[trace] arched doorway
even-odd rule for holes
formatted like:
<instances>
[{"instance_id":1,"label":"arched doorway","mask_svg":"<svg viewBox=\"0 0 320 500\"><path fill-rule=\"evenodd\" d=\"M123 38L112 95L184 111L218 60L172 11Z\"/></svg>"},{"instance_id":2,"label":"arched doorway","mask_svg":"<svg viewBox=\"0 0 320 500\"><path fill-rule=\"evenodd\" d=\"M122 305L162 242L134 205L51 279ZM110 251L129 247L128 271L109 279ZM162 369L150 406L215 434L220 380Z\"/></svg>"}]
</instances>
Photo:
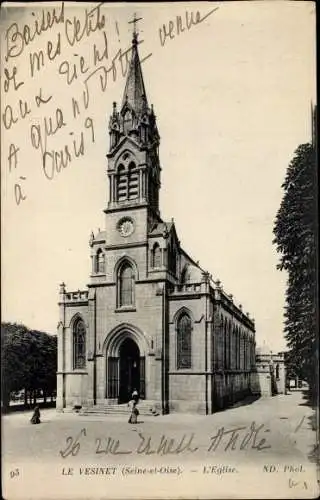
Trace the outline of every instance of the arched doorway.
<instances>
[{"instance_id":1,"label":"arched doorway","mask_svg":"<svg viewBox=\"0 0 320 500\"><path fill-rule=\"evenodd\" d=\"M134 389L137 390L141 398L145 399L145 357L141 355L139 347L135 340L125 332L121 335L122 339L111 353L116 355L107 357L107 372L106 397L109 399L117 399L118 403L123 403L128 402Z\"/></svg>"},{"instance_id":2,"label":"arched doorway","mask_svg":"<svg viewBox=\"0 0 320 500\"><path fill-rule=\"evenodd\" d=\"M140 353L139 348L135 341L130 338L125 338L121 344L119 350L119 402L126 402L130 400L130 397L134 389L139 390L140 388Z\"/></svg>"}]
</instances>

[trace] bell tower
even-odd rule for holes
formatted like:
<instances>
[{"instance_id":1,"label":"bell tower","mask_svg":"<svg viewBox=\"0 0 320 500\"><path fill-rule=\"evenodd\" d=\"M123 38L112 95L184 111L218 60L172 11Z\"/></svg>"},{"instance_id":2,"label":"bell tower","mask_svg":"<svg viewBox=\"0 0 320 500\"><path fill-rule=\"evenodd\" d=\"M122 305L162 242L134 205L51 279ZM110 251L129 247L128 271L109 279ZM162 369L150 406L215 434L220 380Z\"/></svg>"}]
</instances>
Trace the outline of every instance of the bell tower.
<instances>
[{"instance_id":1,"label":"bell tower","mask_svg":"<svg viewBox=\"0 0 320 500\"><path fill-rule=\"evenodd\" d=\"M160 139L156 123L156 117L154 113L153 106L149 107L145 89L138 49L138 35L134 27L131 51L131 57L121 107L117 109L117 104L113 102L113 108L109 123L109 132L110 140L107 171L109 182L109 202L105 213L119 211L125 212L140 207L146 207L148 224L160 220L159 200L160 178L159 145Z\"/></svg>"}]
</instances>

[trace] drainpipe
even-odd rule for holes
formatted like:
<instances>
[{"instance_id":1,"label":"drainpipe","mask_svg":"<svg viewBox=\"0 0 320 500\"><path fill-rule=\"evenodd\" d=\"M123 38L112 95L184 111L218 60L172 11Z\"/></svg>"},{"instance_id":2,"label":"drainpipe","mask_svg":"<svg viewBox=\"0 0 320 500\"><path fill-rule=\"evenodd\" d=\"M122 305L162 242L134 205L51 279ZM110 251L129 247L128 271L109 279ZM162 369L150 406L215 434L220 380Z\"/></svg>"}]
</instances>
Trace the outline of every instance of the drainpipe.
<instances>
[{"instance_id":1,"label":"drainpipe","mask_svg":"<svg viewBox=\"0 0 320 500\"><path fill-rule=\"evenodd\" d=\"M215 413L216 401L216 371L219 370L219 355L218 351L219 347L219 340L218 343L216 338L217 330L219 323L217 320L217 311L216 298L213 294L212 308L212 312L211 319L212 317L210 334L212 339L212 348L211 363L212 367L211 382L211 413Z\"/></svg>"},{"instance_id":2,"label":"drainpipe","mask_svg":"<svg viewBox=\"0 0 320 500\"><path fill-rule=\"evenodd\" d=\"M96 291L95 289L94 296L94 344L93 361L94 365L93 374L93 404L96 405L96 384L97 376L96 349L96 300Z\"/></svg>"},{"instance_id":3,"label":"drainpipe","mask_svg":"<svg viewBox=\"0 0 320 500\"><path fill-rule=\"evenodd\" d=\"M166 365L167 361L166 348L166 282L163 283L162 298L162 352L161 375L161 390L162 410L162 414L166 414L167 410L166 397Z\"/></svg>"},{"instance_id":4,"label":"drainpipe","mask_svg":"<svg viewBox=\"0 0 320 500\"><path fill-rule=\"evenodd\" d=\"M203 272L202 277L203 275L203 281L205 285L205 410L207 416L209 412L208 409L208 305L209 273L207 272Z\"/></svg>"},{"instance_id":5,"label":"drainpipe","mask_svg":"<svg viewBox=\"0 0 320 500\"><path fill-rule=\"evenodd\" d=\"M62 400L64 409L66 406L66 373L65 375L66 367L66 329L65 325L66 317L66 311L65 298L64 296L63 313L63 327L62 336L63 354L63 358L62 369L63 373L62 378L62 390L63 396ZM71 335L71 338L73 342L73 333L69 331L69 335Z\"/></svg>"},{"instance_id":6,"label":"drainpipe","mask_svg":"<svg viewBox=\"0 0 320 500\"><path fill-rule=\"evenodd\" d=\"M208 351L208 303L208 299L207 290L208 284L206 280L205 295L205 405L206 415L208 415Z\"/></svg>"},{"instance_id":7,"label":"drainpipe","mask_svg":"<svg viewBox=\"0 0 320 500\"><path fill-rule=\"evenodd\" d=\"M64 282L60 284L60 300L63 304L63 312L61 318L61 305L60 308L60 321L62 321L61 343L62 345L62 361L61 365L62 377L62 411L65 407L66 400L65 389L65 378L66 364L65 360L66 352L66 338L65 340L66 332L65 326L66 312L65 298L66 288ZM58 348L59 350L59 345Z\"/></svg>"}]
</instances>

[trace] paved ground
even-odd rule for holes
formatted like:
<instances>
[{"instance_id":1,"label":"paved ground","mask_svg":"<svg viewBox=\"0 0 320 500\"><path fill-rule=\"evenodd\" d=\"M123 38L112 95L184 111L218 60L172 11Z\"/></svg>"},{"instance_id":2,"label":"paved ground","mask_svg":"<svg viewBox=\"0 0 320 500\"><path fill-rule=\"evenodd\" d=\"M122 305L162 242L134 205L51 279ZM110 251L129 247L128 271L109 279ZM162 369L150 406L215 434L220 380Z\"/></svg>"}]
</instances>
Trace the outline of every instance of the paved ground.
<instances>
[{"instance_id":1,"label":"paved ground","mask_svg":"<svg viewBox=\"0 0 320 500\"><path fill-rule=\"evenodd\" d=\"M42 410L42 425L32 426L29 422L31 412L13 414L3 417L3 485L5 498L114 498L191 498L313 498L317 496L316 464L310 458L317 438L310 424L313 410L308 406L301 391L261 400L209 416L181 415L177 414L154 417L142 417L138 425L128 425L126 416L97 416L83 417L71 414L60 414L53 410Z\"/></svg>"}]
</instances>

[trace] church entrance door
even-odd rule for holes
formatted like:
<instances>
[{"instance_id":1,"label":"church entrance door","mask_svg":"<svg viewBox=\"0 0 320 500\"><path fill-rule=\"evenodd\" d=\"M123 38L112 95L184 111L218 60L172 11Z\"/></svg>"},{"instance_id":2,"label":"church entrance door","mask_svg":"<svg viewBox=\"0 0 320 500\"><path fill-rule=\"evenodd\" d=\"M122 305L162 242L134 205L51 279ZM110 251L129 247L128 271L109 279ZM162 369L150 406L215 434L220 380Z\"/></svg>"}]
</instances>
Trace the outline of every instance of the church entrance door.
<instances>
[{"instance_id":1,"label":"church entrance door","mask_svg":"<svg viewBox=\"0 0 320 500\"><path fill-rule=\"evenodd\" d=\"M140 353L139 348L135 341L130 338L125 338L122 343L119 350L119 403L128 402L131 398L131 394L135 388L143 398L144 395L141 392L141 378L143 378L144 367L140 366L144 363L144 358L140 358Z\"/></svg>"},{"instance_id":2,"label":"church entrance door","mask_svg":"<svg viewBox=\"0 0 320 500\"><path fill-rule=\"evenodd\" d=\"M131 398L132 393L135 388L138 391L140 398L145 399L145 357L140 355L140 351L136 342L131 337L125 337L119 346L118 355L117 357L108 356L107 371L107 398L113 399L117 399L119 403L123 403L128 402Z\"/></svg>"}]
</instances>

